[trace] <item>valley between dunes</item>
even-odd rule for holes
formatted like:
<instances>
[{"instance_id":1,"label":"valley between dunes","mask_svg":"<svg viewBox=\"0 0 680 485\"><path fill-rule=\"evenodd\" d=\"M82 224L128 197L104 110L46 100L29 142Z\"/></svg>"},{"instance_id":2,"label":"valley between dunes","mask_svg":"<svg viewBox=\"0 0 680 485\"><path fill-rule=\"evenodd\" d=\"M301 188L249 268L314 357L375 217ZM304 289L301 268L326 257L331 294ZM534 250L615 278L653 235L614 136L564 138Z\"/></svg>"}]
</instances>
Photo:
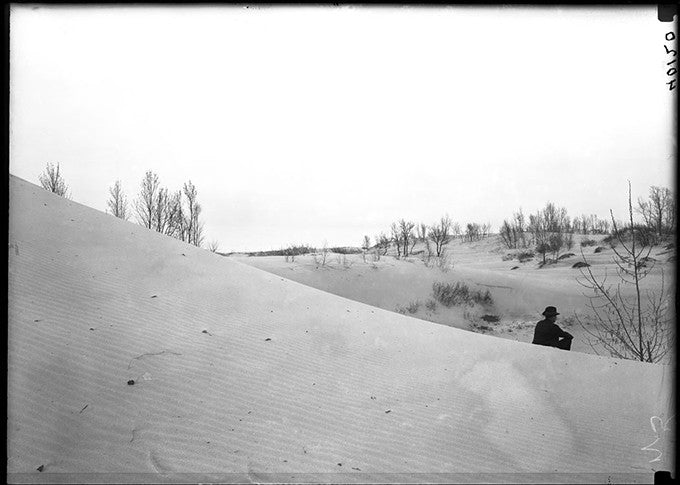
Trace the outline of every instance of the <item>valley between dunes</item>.
<instances>
[{"instance_id":1,"label":"valley between dunes","mask_svg":"<svg viewBox=\"0 0 680 485\"><path fill-rule=\"evenodd\" d=\"M11 175L9 233L7 471L9 483L138 482L524 482L652 482L655 470L674 470L673 370L670 366L640 363L531 345L525 337L519 341L466 331L463 321L433 323L384 309L427 290L402 289L398 277L385 300L367 303L360 285L345 297L313 287L313 271L306 271L308 286L295 282L298 266L260 269L189 245L52 194ZM555 291L553 287L521 294L493 292L506 318L536 321L542 308L551 303L567 312L578 304L568 293L544 303ZM479 284L510 286L511 278L522 279L522 267L501 283L488 266L476 272L472 261L453 270Z\"/></svg>"}]
</instances>

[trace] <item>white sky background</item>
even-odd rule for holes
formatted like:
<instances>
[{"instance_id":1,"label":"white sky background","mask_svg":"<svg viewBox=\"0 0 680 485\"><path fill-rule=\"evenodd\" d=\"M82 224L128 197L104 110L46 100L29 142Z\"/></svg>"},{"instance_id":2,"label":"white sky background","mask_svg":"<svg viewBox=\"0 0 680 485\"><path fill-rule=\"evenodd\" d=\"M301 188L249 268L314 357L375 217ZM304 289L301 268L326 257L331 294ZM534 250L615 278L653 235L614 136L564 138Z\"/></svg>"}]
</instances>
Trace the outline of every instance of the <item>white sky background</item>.
<instances>
[{"instance_id":1,"label":"white sky background","mask_svg":"<svg viewBox=\"0 0 680 485\"><path fill-rule=\"evenodd\" d=\"M39 7L13 5L10 21L10 173L37 184L47 162L59 163L75 201L104 211L109 187L119 178L131 203L146 170L153 170L172 192L189 179L197 186L207 241L218 240L222 251L279 249L293 243L359 246L364 233L372 237L401 217L430 224L446 213L461 224L491 222L494 230L519 207L529 214L551 201L566 208L572 217L584 213L606 217L611 207L619 219L626 217L627 179L633 183L633 197L646 196L651 185L672 187L674 172L674 101L677 89L669 93L664 36L674 25L657 21L656 8L546 8L248 7Z\"/></svg>"}]
</instances>

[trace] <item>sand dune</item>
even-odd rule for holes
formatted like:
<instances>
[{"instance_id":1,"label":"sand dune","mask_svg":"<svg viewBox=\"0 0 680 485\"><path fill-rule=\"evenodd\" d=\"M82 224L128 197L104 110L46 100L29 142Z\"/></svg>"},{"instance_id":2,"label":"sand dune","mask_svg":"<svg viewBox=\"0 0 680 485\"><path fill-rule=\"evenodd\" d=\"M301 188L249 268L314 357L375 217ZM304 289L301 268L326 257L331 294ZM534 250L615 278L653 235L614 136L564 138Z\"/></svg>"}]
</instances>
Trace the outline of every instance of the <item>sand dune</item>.
<instances>
[{"instance_id":1,"label":"sand dune","mask_svg":"<svg viewBox=\"0 0 680 485\"><path fill-rule=\"evenodd\" d=\"M472 333L403 316L317 290L183 243L56 196L16 177L10 177L7 473L10 482L267 481L321 482L488 481L652 481L654 470L671 470L673 438L663 427L672 424L671 368L560 351Z\"/></svg>"},{"instance_id":2,"label":"sand dune","mask_svg":"<svg viewBox=\"0 0 680 485\"><path fill-rule=\"evenodd\" d=\"M548 305L556 306L561 313L557 323L575 336L571 351L608 355L607 350L595 345L576 320L575 314L584 321L593 321L587 297L595 294L579 283L584 277L577 269L571 268L574 262L581 259L581 255L563 260L544 269L538 269L536 260L523 262L502 260L507 251L497 235L481 241L467 243L457 239L447 245L449 269L445 271L425 265L422 254L399 259L389 253L375 262L369 253L365 260L361 254L345 255L329 254L325 264L320 264L321 256L313 254L296 256L293 262L281 256L249 257L245 255L234 255L230 257L247 264L312 287L387 310L407 312L404 308L412 302L420 303L410 315L428 321L523 342L532 342L535 323L542 318L541 313ZM433 283L455 284L459 282L465 284L475 291L489 291L494 303L487 305L456 305L448 308L433 300ZM673 264L657 255L661 247L651 253L660 258L640 284L644 296L649 291L659 294L664 273L667 288L673 275ZM610 283L617 270L610 248L598 254L590 247L583 250L594 274L600 277L607 275ZM627 298L634 298L634 285L625 285L620 289ZM480 317L487 315L497 319L490 325ZM415 245L416 251L423 249L420 243ZM434 307L427 308L428 300Z\"/></svg>"}]
</instances>

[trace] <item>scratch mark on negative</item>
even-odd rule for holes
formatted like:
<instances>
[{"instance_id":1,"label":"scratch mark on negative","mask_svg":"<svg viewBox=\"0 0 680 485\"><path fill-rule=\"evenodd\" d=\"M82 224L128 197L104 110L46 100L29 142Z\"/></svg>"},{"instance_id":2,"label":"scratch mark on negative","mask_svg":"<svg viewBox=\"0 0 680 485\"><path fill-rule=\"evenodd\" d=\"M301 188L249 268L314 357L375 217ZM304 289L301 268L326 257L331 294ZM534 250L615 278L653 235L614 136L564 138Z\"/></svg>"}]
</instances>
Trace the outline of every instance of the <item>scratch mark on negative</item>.
<instances>
[{"instance_id":1,"label":"scratch mark on negative","mask_svg":"<svg viewBox=\"0 0 680 485\"><path fill-rule=\"evenodd\" d=\"M183 355L180 353L175 352L168 350L164 350L162 351L142 354L130 360L128 367L129 370L134 360L139 360L147 356L153 356L165 354L167 353L175 355Z\"/></svg>"}]
</instances>

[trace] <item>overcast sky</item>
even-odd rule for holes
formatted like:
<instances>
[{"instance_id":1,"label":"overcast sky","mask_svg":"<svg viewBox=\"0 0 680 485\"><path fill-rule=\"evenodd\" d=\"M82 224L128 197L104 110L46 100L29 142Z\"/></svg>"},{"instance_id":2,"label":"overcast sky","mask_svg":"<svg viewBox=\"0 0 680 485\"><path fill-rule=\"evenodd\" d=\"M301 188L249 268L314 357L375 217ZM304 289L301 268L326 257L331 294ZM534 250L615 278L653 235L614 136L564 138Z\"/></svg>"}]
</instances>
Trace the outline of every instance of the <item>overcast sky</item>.
<instances>
[{"instance_id":1,"label":"overcast sky","mask_svg":"<svg viewBox=\"0 0 680 485\"><path fill-rule=\"evenodd\" d=\"M430 224L446 212L457 222L490 222L495 229L518 208L532 213L550 201L567 208L570 215L588 214L626 216L627 180L633 184L633 198L646 195L651 185L672 187L674 174L674 101L677 91L667 90L665 35L673 25L657 21L656 7L619 8L377 7L39 7L13 5L10 20L10 173L37 184L47 162L58 163L76 202L104 211L109 187L119 178L130 201L136 196L145 170L157 172L162 185L176 191L188 179L197 186L207 241L218 240L222 251L279 249L292 243L360 245L364 233L372 237L401 217Z\"/></svg>"}]
</instances>

